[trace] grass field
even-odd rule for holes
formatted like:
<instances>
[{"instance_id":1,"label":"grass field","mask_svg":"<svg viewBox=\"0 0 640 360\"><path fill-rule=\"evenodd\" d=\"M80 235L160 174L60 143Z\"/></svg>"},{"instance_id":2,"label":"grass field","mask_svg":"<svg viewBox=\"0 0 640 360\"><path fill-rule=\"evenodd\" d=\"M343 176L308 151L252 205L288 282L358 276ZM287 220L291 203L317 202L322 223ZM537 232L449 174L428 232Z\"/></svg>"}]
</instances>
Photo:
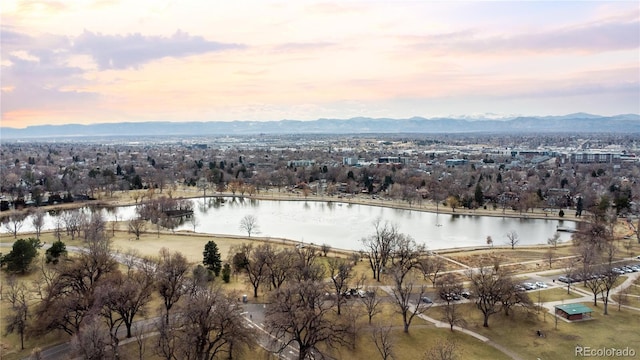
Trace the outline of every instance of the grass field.
<instances>
[{"instance_id":1,"label":"grass field","mask_svg":"<svg viewBox=\"0 0 640 360\"><path fill-rule=\"evenodd\" d=\"M544 290L536 291L530 291L529 295L533 302L537 304L538 302L538 294L540 297L540 302L549 302L554 301L567 300L581 297L584 295L578 295L574 293L567 294L566 286L561 288L553 288Z\"/></svg>"},{"instance_id":2,"label":"grass field","mask_svg":"<svg viewBox=\"0 0 640 360\"><path fill-rule=\"evenodd\" d=\"M609 315L603 315L601 303L596 309L589 303L583 303L596 311L594 311L592 320L570 323L559 320L556 328L553 315L548 313L526 313L522 310L518 310L509 317L499 314L493 315L489 321L489 328L483 328L482 323L482 315L473 304L460 305L464 316L467 321L467 327L516 352L526 359L564 359L573 358L576 344L593 348L608 347L624 348L628 346L637 348L640 337L640 312L623 309L620 313L615 306L609 306ZM540 330L545 336L540 338L536 334L536 330Z\"/></svg>"}]
</instances>

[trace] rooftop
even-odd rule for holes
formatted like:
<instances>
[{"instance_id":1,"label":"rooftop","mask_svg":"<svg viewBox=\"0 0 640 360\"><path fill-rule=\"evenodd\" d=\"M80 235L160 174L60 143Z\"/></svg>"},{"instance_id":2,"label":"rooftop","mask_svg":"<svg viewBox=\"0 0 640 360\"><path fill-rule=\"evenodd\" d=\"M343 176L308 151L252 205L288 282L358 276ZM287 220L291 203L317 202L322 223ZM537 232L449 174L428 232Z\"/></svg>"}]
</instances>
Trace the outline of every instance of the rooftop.
<instances>
[{"instance_id":1,"label":"rooftop","mask_svg":"<svg viewBox=\"0 0 640 360\"><path fill-rule=\"evenodd\" d=\"M573 304L556 305L555 308L563 311L568 314L579 314L590 313L594 311L587 306L577 303L574 304Z\"/></svg>"}]
</instances>

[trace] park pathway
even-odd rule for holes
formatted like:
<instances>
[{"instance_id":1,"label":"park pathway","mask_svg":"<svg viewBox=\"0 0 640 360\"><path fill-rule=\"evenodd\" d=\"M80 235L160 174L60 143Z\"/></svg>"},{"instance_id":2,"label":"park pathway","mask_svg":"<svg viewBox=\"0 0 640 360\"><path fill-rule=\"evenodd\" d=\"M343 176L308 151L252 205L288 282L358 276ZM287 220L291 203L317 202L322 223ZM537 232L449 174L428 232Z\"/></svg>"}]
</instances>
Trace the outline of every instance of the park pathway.
<instances>
[{"instance_id":1,"label":"park pathway","mask_svg":"<svg viewBox=\"0 0 640 360\"><path fill-rule=\"evenodd\" d=\"M478 333L468 329L455 326L453 326L454 331L458 331L464 333L477 339L495 348L503 353L512 359L517 360L525 360L521 356L514 352ZM450 324L430 317L424 314L418 314L417 316L422 319L428 322L432 323L438 328L450 328ZM380 286L381 289L393 297L393 292L390 286ZM416 306L410 305L409 311L414 311Z\"/></svg>"}]
</instances>

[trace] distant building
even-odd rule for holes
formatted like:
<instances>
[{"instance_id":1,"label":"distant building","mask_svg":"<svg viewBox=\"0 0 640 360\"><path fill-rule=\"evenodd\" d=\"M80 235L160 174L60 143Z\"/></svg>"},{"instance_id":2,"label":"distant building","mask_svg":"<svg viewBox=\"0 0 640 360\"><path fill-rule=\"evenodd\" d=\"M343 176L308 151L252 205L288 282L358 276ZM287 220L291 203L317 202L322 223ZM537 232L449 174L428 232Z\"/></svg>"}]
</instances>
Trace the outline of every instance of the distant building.
<instances>
[{"instance_id":1,"label":"distant building","mask_svg":"<svg viewBox=\"0 0 640 360\"><path fill-rule=\"evenodd\" d=\"M583 152L579 153L574 153L570 154L570 163L575 164L606 163L620 163L622 160L622 153L617 153L591 152Z\"/></svg>"},{"instance_id":2,"label":"distant building","mask_svg":"<svg viewBox=\"0 0 640 360\"><path fill-rule=\"evenodd\" d=\"M358 164L359 163L359 159L358 158L350 157L343 157L343 165L354 166Z\"/></svg>"},{"instance_id":3,"label":"distant building","mask_svg":"<svg viewBox=\"0 0 640 360\"><path fill-rule=\"evenodd\" d=\"M452 167L456 166L467 165L468 164L468 160L466 159L449 159L445 160L445 165L448 167Z\"/></svg>"},{"instance_id":4,"label":"distant building","mask_svg":"<svg viewBox=\"0 0 640 360\"><path fill-rule=\"evenodd\" d=\"M288 161L287 165L290 167L306 167L315 165L315 160L291 160L293 161Z\"/></svg>"},{"instance_id":5,"label":"distant building","mask_svg":"<svg viewBox=\"0 0 640 360\"><path fill-rule=\"evenodd\" d=\"M408 158L406 157L392 156L387 156L383 157L379 157L378 159L378 163L383 164L383 163L398 164L405 164L408 162Z\"/></svg>"}]
</instances>

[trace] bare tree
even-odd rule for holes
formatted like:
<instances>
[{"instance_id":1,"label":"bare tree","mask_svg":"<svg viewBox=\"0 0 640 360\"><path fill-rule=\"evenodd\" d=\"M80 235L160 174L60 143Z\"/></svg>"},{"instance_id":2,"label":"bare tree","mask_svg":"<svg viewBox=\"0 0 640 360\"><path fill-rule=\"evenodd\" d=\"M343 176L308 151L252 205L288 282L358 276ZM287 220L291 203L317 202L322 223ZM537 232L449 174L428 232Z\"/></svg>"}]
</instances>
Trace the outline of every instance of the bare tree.
<instances>
[{"instance_id":1,"label":"bare tree","mask_svg":"<svg viewBox=\"0 0 640 360\"><path fill-rule=\"evenodd\" d=\"M287 279L294 265L295 255L291 250L286 249L279 251L271 251L266 254L266 264L270 281L272 288L276 289L283 285L283 284Z\"/></svg>"},{"instance_id":2,"label":"bare tree","mask_svg":"<svg viewBox=\"0 0 640 360\"><path fill-rule=\"evenodd\" d=\"M427 257L421 259L419 265L425 279L429 279L434 287L436 286L438 276L440 272L445 270L445 260L439 256L432 253L427 255Z\"/></svg>"},{"instance_id":3,"label":"bare tree","mask_svg":"<svg viewBox=\"0 0 640 360\"><path fill-rule=\"evenodd\" d=\"M458 360L457 346L457 342L450 340L438 340L435 346L425 353L423 360Z\"/></svg>"},{"instance_id":4,"label":"bare tree","mask_svg":"<svg viewBox=\"0 0 640 360\"><path fill-rule=\"evenodd\" d=\"M200 178L197 183L197 187L203 192L203 198L207 197L206 196L206 192L209 187L209 183L206 178Z\"/></svg>"},{"instance_id":5,"label":"bare tree","mask_svg":"<svg viewBox=\"0 0 640 360\"><path fill-rule=\"evenodd\" d=\"M139 240L141 235L145 232L146 228L146 222L143 218L138 217L130 220L128 225L129 231L129 233L133 233L136 237L136 240Z\"/></svg>"},{"instance_id":6,"label":"bare tree","mask_svg":"<svg viewBox=\"0 0 640 360\"><path fill-rule=\"evenodd\" d=\"M553 268L552 267L552 264L555 258L555 254L553 250L554 249L549 248L545 253L545 255L544 256L548 263L549 269Z\"/></svg>"},{"instance_id":7,"label":"bare tree","mask_svg":"<svg viewBox=\"0 0 640 360\"><path fill-rule=\"evenodd\" d=\"M615 299L618 304L618 311L621 311L621 307L624 305L629 305L629 300L630 286L626 286L619 291L618 294L614 295Z\"/></svg>"},{"instance_id":8,"label":"bare tree","mask_svg":"<svg viewBox=\"0 0 640 360\"><path fill-rule=\"evenodd\" d=\"M135 324L133 330L134 332L135 342L137 346L138 354L138 360L145 360L145 355L147 348L147 343L145 334L150 333L150 326L146 325L141 325Z\"/></svg>"},{"instance_id":9,"label":"bare tree","mask_svg":"<svg viewBox=\"0 0 640 360\"><path fill-rule=\"evenodd\" d=\"M507 240L507 244L511 246L511 249L514 249L516 245L520 242L519 236L515 230L512 230L506 234Z\"/></svg>"},{"instance_id":10,"label":"bare tree","mask_svg":"<svg viewBox=\"0 0 640 360\"><path fill-rule=\"evenodd\" d=\"M452 274L446 274L440 283L440 293L445 295L443 297L446 301L444 308L443 321L446 321L450 326L450 330L453 331L455 326L462 326L466 323L460 311L458 303L454 301L452 295L461 293L463 288L462 283Z\"/></svg>"},{"instance_id":11,"label":"bare tree","mask_svg":"<svg viewBox=\"0 0 640 360\"><path fill-rule=\"evenodd\" d=\"M383 226L381 223L381 219L377 218L374 222L375 233L365 238L362 238L361 241L364 247L364 251L368 259L374 278L378 281L380 281L380 275L383 268L385 268L390 258L397 234L397 230L395 226L390 225L386 222Z\"/></svg>"},{"instance_id":12,"label":"bare tree","mask_svg":"<svg viewBox=\"0 0 640 360\"><path fill-rule=\"evenodd\" d=\"M159 320L156 324L156 328L158 333L154 349L155 354L164 359L169 360L176 360L178 355L179 340L177 333L178 329L167 323L163 320Z\"/></svg>"},{"instance_id":13,"label":"bare tree","mask_svg":"<svg viewBox=\"0 0 640 360\"><path fill-rule=\"evenodd\" d=\"M43 211L41 209L37 209L33 214L32 216L31 223L36 233L36 239L40 239L41 232L44 226L44 219L45 215Z\"/></svg>"},{"instance_id":14,"label":"bare tree","mask_svg":"<svg viewBox=\"0 0 640 360\"><path fill-rule=\"evenodd\" d=\"M134 319L139 314L144 315L146 306L151 299L152 293L154 289L154 280L152 272L146 272L142 270L134 270L124 274L117 272L112 273L101 285L101 291L98 297L109 316L117 315L118 317L116 321L124 324L127 332L127 338L132 338L132 327Z\"/></svg>"},{"instance_id":15,"label":"bare tree","mask_svg":"<svg viewBox=\"0 0 640 360\"><path fill-rule=\"evenodd\" d=\"M18 213L17 211L13 211L3 218L3 225L6 231L10 234L14 236L16 240L18 232L22 229L23 224L26 217L24 214Z\"/></svg>"},{"instance_id":16,"label":"bare tree","mask_svg":"<svg viewBox=\"0 0 640 360\"><path fill-rule=\"evenodd\" d=\"M343 294L348 288L348 282L352 277L352 266L349 262L339 258L330 258L328 261L328 266L330 277L331 278L336 297L337 314L341 315L341 305L344 300L343 298Z\"/></svg>"},{"instance_id":17,"label":"bare tree","mask_svg":"<svg viewBox=\"0 0 640 360\"><path fill-rule=\"evenodd\" d=\"M609 295L619 277L618 273L613 271L613 262L617 249L615 245L611 243L607 243L605 250L605 262L603 276L601 277L602 283L601 297L604 304L604 315L608 315L608 311Z\"/></svg>"},{"instance_id":18,"label":"bare tree","mask_svg":"<svg viewBox=\"0 0 640 360\"><path fill-rule=\"evenodd\" d=\"M60 329L71 335L78 333L85 318L91 316L97 299L95 293L98 286L105 277L116 270L117 263L113 257L111 250L110 243L106 237L99 236L95 238L90 238L86 244L86 250L68 261L59 263L53 276L49 277L42 291L42 301L35 307L35 316L37 323L33 328L36 335L56 329Z\"/></svg>"},{"instance_id":19,"label":"bare tree","mask_svg":"<svg viewBox=\"0 0 640 360\"><path fill-rule=\"evenodd\" d=\"M156 282L158 290L163 301L166 312L165 315L165 321L168 325L170 317L169 313L171 309L186 292L186 276L188 268L188 263L186 258L179 252L171 252L165 248L160 249L160 256L156 276Z\"/></svg>"},{"instance_id":20,"label":"bare tree","mask_svg":"<svg viewBox=\"0 0 640 360\"><path fill-rule=\"evenodd\" d=\"M331 246L329 244L323 243L321 246L321 250L323 254L324 257L327 257L327 255L331 249Z\"/></svg>"},{"instance_id":21,"label":"bare tree","mask_svg":"<svg viewBox=\"0 0 640 360\"><path fill-rule=\"evenodd\" d=\"M246 270L249 281L253 287L254 291L254 298L258 298L258 290L260 285L264 282L268 275L268 269L267 265L269 257L273 250L269 244L263 244L256 247L249 245L243 245L241 251L244 255L246 261L244 265L244 270Z\"/></svg>"},{"instance_id":22,"label":"bare tree","mask_svg":"<svg viewBox=\"0 0 640 360\"><path fill-rule=\"evenodd\" d=\"M596 216L589 222L577 222L577 231L572 234L572 239L575 245L589 244L595 246L598 251L604 249L607 243L613 238L612 225L607 217Z\"/></svg>"},{"instance_id":23,"label":"bare tree","mask_svg":"<svg viewBox=\"0 0 640 360\"><path fill-rule=\"evenodd\" d=\"M384 327L379 325L373 328L371 335L371 337L375 345L378 352L383 360L391 360L395 358L393 350L393 339L391 333L391 326Z\"/></svg>"},{"instance_id":24,"label":"bare tree","mask_svg":"<svg viewBox=\"0 0 640 360\"><path fill-rule=\"evenodd\" d=\"M228 358L232 358L234 349L238 349L240 344L253 345L255 336L247 325L242 314L242 308L238 307L231 295L224 294L218 289L208 289L200 288L189 296L176 315L176 319L173 325L173 332L177 339L177 352L181 354L181 358L195 360L220 358L225 353Z\"/></svg>"},{"instance_id":25,"label":"bare tree","mask_svg":"<svg viewBox=\"0 0 640 360\"><path fill-rule=\"evenodd\" d=\"M599 275L600 270L594 265L589 266L587 278L586 276L585 281L585 286L593 293L594 299L594 306L597 306L597 301L598 295L602 292L603 282Z\"/></svg>"},{"instance_id":26,"label":"bare tree","mask_svg":"<svg viewBox=\"0 0 640 360\"><path fill-rule=\"evenodd\" d=\"M572 278L570 277L574 276L577 271L576 269L579 259L576 257L571 257L565 266L565 270L567 277ZM567 294L570 294L570 289L572 282L573 281L567 281Z\"/></svg>"},{"instance_id":27,"label":"bare tree","mask_svg":"<svg viewBox=\"0 0 640 360\"><path fill-rule=\"evenodd\" d=\"M425 286L419 286L418 294L415 306L411 303L414 287L416 287L416 280L412 275L412 270L418 266L419 262L419 258L424 248L416 243L412 238L403 234L398 234L396 244L394 251L393 266L391 272L393 279L392 293L397 308L397 312L401 314L403 319L403 332L408 333L409 327L414 317L425 312L431 306L421 300L425 292Z\"/></svg>"},{"instance_id":28,"label":"bare tree","mask_svg":"<svg viewBox=\"0 0 640 360\"><path fill-rule=\"evenodd\" d=\"M511 310L514 306L518 305L526 309L533 308L533 302L529 297L527 292L516 289L515 282L511 275L506 273L503 269L500 269L500 276L499 280L500 284L498 294L501 304L501 308L504 312L505 316L509 316Z\"/></svg>"},{"instance_id":29,"label":"bare tree","mask_svg":"<svg viewBox=\"0 0 640 360\"><path fill-rule=\"evenodd\" d=\"M274 344L278 353L282 352L292 344L296 344L298 348L298 359L303 359L323 357L323 349L319 348L319 343L328 348L334 348L340 345L351 345L352 336L354 331L352 323L346 319L333 317L331 303L323 300L326 287L322 282L305 281L301 282L290 283L275 291L267 308L265 321L267 330L275 339Z\"/></svg>"},{"instance_id":30,"label":"bare tree","mask_svg":"<svg viewBox=\"0 0 640 360\"><path fill-rule=\"evenodd\" d=\"M127 273L133 271L138 263L142 256L139 250L134 248L128 248L123 253L119 253L120 257L120 262L127 267Z\"/></svg>"},{"instance_id":31,"label":"bare tree","mask_svg":"<svg viewBox=\"0 0 640 360\"><path fill-rule=\"evenodd\" d=\"M558 247L557 246L560 242L560 235L557 231L552 237L548 238L547 242L548 244L553 246L554 249Z\"/></svg>"},{"instance_id":32,"label":"bare tree","mask_svg":"<svg viewBox=\"0 0 640 360\"><path fill-rule=\"evenodd\" d=\"M70 210L72 211L67 211L63 213L62 217L64 222L67 235L71 236L72 240L75 239L75 235L80 236L81 226L84 220L84 214L79 210Z\"/></svg>"},{"instance_id":33,"label":"bare tree","mask_svg":"<svg viewBox=\"0 0 640 360\"><path fill-rule=\"evenodd\" d=\"M55 238L59 241L61 241L61 239L63 231L63 220L60 216L56 216L54 220L54 234Z\"/></svg>"},{"instance_id":34,"label":"bare tree","mask_svg":"<svg viewBox=\"0 0 640 360\"><path fill-rule=\"evenodd\" d=\"M455 213L455 209L460 206L460 201L457 196L449 196L446 200L448 206L451 207L453 213L454 211Z\"/></svg>"},{"instance_id":35,"label":"bare tree","mask_svg":"<svg viewBox=\"0 0 640 360\"><path fill-rule=\"evenodd\" d=\"M3 299L6 299L10 305L10 312L5 315L5 329L8 334L16 332L20 336L21 350L24 350L24 337L27 327L29 304L31 295L29 291L23 282L18 282L14 275L8 279L5 285L7 289L3 295Z\"/></svg>"},{"instance_id":36,"label":"bare tree","mask_svg":"<svg viewBox=\"0 0 640 360\"><path fill-rule=\"evenodd\" d=\"M245 215L241 220L240 225L240 229L245 231L247 232L249 237L250 237L252 233L256 233L259 231L259 227L257 222L257 218L253 215Z\"/></svg>"},{"instance_id":37,"label":"bare tree","mask_svg":"<svg viewBox=\"0 0 640 360\"><path fill-rule=\"evenodd\" d=\"M75 335L72 339L71 343L72 347L76 352L80 353L83 359L88 359L95 360L108 358L114 355L109 350L110 339L106 331L100 326L100 322L96 316L87 319L86 323L82 327Z\"/></svg>"},{"instance_id":38,"label":"bare tree","mask_svg":"<svg viewBox=\"0 0 640 360\"><path fill-rule=\"evenodd\" d=\"M318 248L312 245L306 246L299 246L295 248L293 253L295 254L292 275L294 280L299 281L319 281L323 279L325 275L325 267L316 261L320 255Z\"/></svg>"},{"instance_id":39,"label":"bare tree","mask_svg":"<svg viewBox=\"0 0 640 360\"><path fill-rule=\"evenodd\" d=\"M378 293L375 287L370 287L365 290L365 296L360 298L360 299L364 306L368 317L368 321L371 326L373 316L378 314L382 312L380 305L382 302L382 297Z\"/></svg>"},{"instance_id":40,"label":"bare tree","mask_svg":"<svg viewBox=\"0 0 640 360\"><path fill-rule=\"evenodd\" d=\"M475 294L475 303L477 308L482 312L484 317L483 326L488 327L488 321L490 316L500 311L501 299L500 294L502 283L498 272L494 269L483 266L476 270L471 270L467 271L467 276L470 282L472 292Z\"/></svg>"},{"instance_id":41,"label":"bare tree","mask_svg":"<svg viewBox=\"0 0 640 360\"><path fill-rule=\"evenodd\" d=\"M188 221L190 225L191 224L193 228L193 232L196 232L196 228L199 224L199 222L196 216L192 214L192 215L188 217Z\"/></svg>"}]
</instances>

